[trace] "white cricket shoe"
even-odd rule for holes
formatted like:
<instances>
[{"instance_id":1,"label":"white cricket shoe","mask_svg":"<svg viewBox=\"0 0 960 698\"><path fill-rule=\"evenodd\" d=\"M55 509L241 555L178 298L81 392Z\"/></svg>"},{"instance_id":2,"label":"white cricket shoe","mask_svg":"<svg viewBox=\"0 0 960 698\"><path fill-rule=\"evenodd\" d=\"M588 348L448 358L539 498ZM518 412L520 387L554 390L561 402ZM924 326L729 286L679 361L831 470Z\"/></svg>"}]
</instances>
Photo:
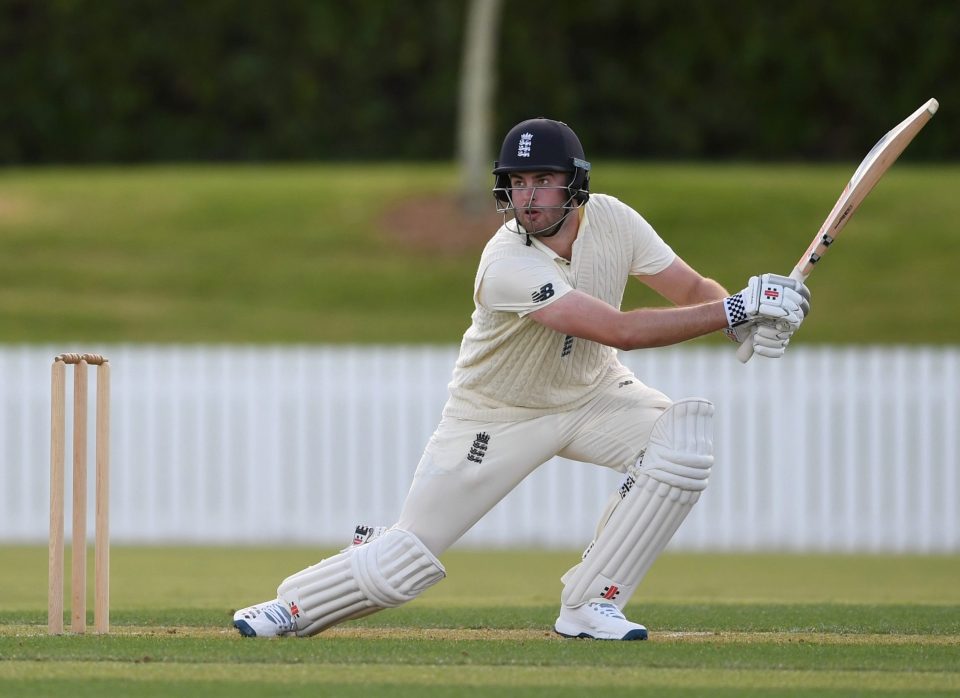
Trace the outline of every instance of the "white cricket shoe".
<instances>
[{"instance_id":1,"label":"white cricket shoe","mask_svg":"<svg viewBox=\"0 0 960 698\"><path fill-rule=\"evenodd\" d=\"M648 636L647 629L642 625L628 621L616 605L602 598L591 600L577 608L561 607L560 614L555 624L555 632L565 637L607 640L646 640Z\"/></svg>"},{"instance_id":2,"label":"white cricket shoe","mask_svg":"<svg viewBox=\"0 0 960 698\"><path fill-rule=\"evenodd\" d=\"M297 632L296 624L285 604L278 599L274 599L239 610L234 615L233 624L244 637L275 637Z\"/></svg>"}]
</instances>

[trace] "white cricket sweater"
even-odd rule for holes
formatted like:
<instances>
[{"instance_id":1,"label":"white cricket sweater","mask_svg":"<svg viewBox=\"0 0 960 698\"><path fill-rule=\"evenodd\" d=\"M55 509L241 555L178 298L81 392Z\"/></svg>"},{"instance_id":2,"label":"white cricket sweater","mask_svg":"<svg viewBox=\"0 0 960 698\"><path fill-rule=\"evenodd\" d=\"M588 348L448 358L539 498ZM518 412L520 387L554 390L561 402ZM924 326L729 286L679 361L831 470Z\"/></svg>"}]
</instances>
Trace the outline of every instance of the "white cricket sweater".
<instances>
[{"instance_id":1,"label":"white cricket sweater","mask_svg":"<svg viewBox=\"0 0 960 698\"><path fill-rule=\"evenodd\" d=\"M533 290L533 295L546 284L557 291L555 301L572 287L619 308L629 276L654 274L666 268L676 256L672 250L635 210L613 197L594 193L585 205L571 261L561 259L535 238L529 247L524 236L502 226L489 241L482 254L474 285L475 309L470 327L465 332L449 389L451 394L442 414L446 416L484 421L517 421L574 409L589 401L594 394L631 372L618 361L616 349L590 341L566 336L539 324L525 315L542 306L525 291L509 312L488 309L481 301L480 288L490 267L500 260L510 260L522 275L529 266L531 278L510 281L510 287Z\"/></svg>"}]
</instances>

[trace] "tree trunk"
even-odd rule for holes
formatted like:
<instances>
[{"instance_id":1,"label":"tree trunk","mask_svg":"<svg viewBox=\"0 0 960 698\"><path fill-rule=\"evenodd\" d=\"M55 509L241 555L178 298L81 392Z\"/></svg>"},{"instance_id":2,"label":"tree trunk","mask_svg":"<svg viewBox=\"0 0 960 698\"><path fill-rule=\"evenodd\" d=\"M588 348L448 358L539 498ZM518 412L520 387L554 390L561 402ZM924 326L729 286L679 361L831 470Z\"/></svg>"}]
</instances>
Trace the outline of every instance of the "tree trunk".
<instances>
[{"instance_id":1,"label":"tree trunk","mask_svg":"<svg viewBox=\"0 0 960 698\"><path fill-rule=\"evenodd\" d=\"M496 69L496 47L502 0L471 0L468 8L461 79L458 132L458 155L461 184L461 200L464 211L476 215L492 208L490 171L494 157L491 142Z\"/></svg>"}]
</instances>

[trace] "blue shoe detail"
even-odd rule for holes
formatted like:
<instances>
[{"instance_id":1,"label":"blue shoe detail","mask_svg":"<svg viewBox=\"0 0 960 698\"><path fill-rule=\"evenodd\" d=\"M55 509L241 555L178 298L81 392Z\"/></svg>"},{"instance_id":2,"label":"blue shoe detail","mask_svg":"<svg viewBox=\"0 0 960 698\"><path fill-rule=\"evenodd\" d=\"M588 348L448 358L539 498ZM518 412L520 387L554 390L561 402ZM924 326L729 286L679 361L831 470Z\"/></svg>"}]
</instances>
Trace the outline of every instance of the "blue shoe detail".
<instances>
[{"instance_id":1,"label":"blue shoe detail","mask_svg":"<svg viewBox=\"0 0 960 698\"><path fill-rule=\"evenodd\" d=\"M237 629L238 629L242 636L247 637L256 637L256 633L254 629L244 620L235 620L232 625Z\"/></svg>"},{"instance_id":2,"label":"blue shoe detail","mask_svg":"<svg viewBox=\"0 0 960 698\"><path fill-rule=\"evenodd\" d=\"M620 639L625 640L648 640L648 633L646 629L635 629L630 631Z\"/></svg>"}]
</instances>

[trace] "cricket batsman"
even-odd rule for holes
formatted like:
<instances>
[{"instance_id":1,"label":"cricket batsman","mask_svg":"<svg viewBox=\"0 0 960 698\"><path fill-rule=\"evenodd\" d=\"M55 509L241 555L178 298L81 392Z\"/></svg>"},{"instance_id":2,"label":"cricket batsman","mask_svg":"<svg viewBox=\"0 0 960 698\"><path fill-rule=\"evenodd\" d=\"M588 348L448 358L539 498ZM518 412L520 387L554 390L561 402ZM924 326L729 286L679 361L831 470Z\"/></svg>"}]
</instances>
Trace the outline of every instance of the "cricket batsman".
<instances>
[{"instance_id":1,"label":"cricket batsman","mask_svg":"<svg viewBox=\"0 0 960 698\"><path fill-rule=\"evenodd\" d=\"M605 640L644 640L648 629L624 617L623 610L647 572L706 488L713 464L712 425L714 406L703 398L672 399L632 374L618 359L617 352L672 345L721 330L737 343L750 337L759 356L779 359L809 311L809 292L802 283L773 273L751 277L743 290L733 294L689 266L634 209L611 196L589 192L591 166L574 131L562 122L539 117L521 122L507 133L493 170L495 199L505 221L485 246L475 278L472 323L464 334L440 422L425 448L396 524L363 534L353 546L281 581L275 598L236 612L233 624L245 637L312 636L334 625L409 602L446 576L439 557L527 476L555 456L616 470L624 476L599 518L594 536L580 559L565 575L554 631L565 637ZM620 310L624 289L631 276L669 301L673 306Z\"/></svg>"}]
</instances>

